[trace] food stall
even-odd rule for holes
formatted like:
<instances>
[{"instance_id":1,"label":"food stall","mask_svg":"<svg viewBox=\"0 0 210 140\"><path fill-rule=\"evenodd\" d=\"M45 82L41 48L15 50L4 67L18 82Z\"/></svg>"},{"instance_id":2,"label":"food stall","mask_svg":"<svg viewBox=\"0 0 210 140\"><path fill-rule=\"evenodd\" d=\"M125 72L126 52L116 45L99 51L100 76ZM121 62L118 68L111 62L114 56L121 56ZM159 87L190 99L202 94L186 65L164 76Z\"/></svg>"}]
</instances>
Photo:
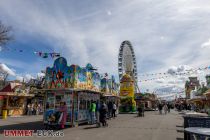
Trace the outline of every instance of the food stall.
<instances>
[{"instance_id":1,"label":"food stall","mask_svg":"<svg viewBox=\"0 0 210 140\"><path fill-rule=\"evenodd\" d=\"M24 115L25 113L26 106L26 102L28 98L32 98L33 96L34 95L29 94L28 88L27 90L22 84L18 83L10 83L4 87L0 92L0 95L4 98L1 101L1 109L3 110L7 110L7 114L10 116L15 116Z\"/></svg>"}]
</instances>

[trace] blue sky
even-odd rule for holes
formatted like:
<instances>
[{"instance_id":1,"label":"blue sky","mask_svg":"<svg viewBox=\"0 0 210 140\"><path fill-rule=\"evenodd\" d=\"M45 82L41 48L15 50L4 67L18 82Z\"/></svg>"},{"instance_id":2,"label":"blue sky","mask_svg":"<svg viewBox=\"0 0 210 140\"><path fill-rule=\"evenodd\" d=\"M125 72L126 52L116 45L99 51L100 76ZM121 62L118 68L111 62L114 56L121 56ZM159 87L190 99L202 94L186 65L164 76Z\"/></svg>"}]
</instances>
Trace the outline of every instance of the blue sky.
<instances>
[{"instance_id":1,"label":"blue sky","mask_svg":"<svg viewBox=\"0 0 210 140\"><path fill-rule=\"evenodd\" d=\"M53 50L61 53L61 55L67 58L69 64L78 64L84 66L89 62L98 68L101 73L107 72L117 76L117 62L118 52L121 42L125 40L130 40L134 48L137 59L138 74L157 72L165 72L173 66L176 68L183 65L187 68L193 68L207 66L209 65L210 56L208 52L210 51L210 1L204 0L196 1L198 0L131 0L105 0L85 0L81 1L75 0L38 0L34 1L30 0L0 0L0 19L4 24L12 26L15 39L6 46L12 48L19 48L25 50L23 53L4 51L0 51L0 62L5 64L10 68L14 70L17 75L22 76L29 74L35 77L38 72L45 69L46 66L52 66L53 59L42 59L32 53L37 50L45 52L49 52ZM170 79L159 79L161 80L145 83L139 83L140 89L145 90L168 85L174 82L182 86L186 77L173 77Z\"/></svg>"}]
</instances>

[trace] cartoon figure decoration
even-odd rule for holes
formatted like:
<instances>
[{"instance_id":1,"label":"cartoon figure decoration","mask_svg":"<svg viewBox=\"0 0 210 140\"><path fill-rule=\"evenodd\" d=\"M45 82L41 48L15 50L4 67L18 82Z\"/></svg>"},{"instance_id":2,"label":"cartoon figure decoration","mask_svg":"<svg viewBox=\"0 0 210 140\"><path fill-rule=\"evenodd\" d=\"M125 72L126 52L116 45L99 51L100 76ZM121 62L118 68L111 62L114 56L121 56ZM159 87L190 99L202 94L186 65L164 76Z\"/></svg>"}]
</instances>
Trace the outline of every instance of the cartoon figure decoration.
<instances>
[{"instance_id":1,"label":"cartoon figure decoration","mask_svg":"<svg viewBox=\"0 0 210 140\"><path fill-rule=\"evenodd\" d=\"M112 75L111 81L112 83L111 82L112 88L111 86L112 90L111 93L114 95L118 95L119 91L119 87L120 85L115 81L115 77Z\"/></svg>"},{"instance_id":2,"label":"cartoon figure decoration","mask_svg":"<svg viewBox=\"0 0 210 140\"><path fill-rule=\"evenodd\" d=\"M65 70L67 66L67 62L65 58L59 57L61 58L56 59L54 63L54 67L53 68L47 67L46 72L46 88L51 88L49 89L56 88L65 88L65 84L66 80L64 80L68 77L64 77L64 73L63 73Z\"/></svg>"},{"instance_id":3,"label":"cartoon figure decoration","mask_svg":"<svg viewBox=\"0 0 210 140\"><path fill-rule=\"evenodd\" d=\"M65 58L61 57L56 59L52 68L48 67L46 69L46 76L45 87L49 89L66 88L86 89L96 91L100 91L100 83L101 79L99 73L95 72L95 70L91 64L87 64L87 66L83 68L77 65L75 65L67 66L67 62Z\"/></svg>"},{"instance_id":4,"label":"cartoon figure decoration","mask_svg":"<svg viewBox=\"0 0 210 140\"><path fill-rule=\"evenodd\" d=\"M81 68L81 69L78 73L78 78L77 76L78 79L77 88L82 89L86 89L87 75L86 77L87 72L86 68Z\"/></svg>"},{"instance_id":5,"label":"cartoon figure decoration","mask_svg":"<svg viewBox=\"0 0 210 140\"><path fill-rule=\"evenodd\" d=\"M134 81L130 75L129 74L125 74L120 81L120 93L121 101L120 112L127 112L131 111L134 112L136 107L136 103L134 99ZM126 106L127 106L127 109L123 108Z\"/></svg>"},{"instance_id":6,"label":"cartoon figure decoration","mask_svg":"<svg viewBox=\"0 0 210 140\"><path fill-rule=\"evenodd\" d=\"M108 85L107 82L108 84L107 80L108 82L107 78L103 78L101 81L101 92L107 93L108 89Z\"/></svg>"},{"instance_id":7,"label":"cartoon figure decoration","mask_svg":"<svg viewBox=\"0 0 210 140\"><path fill-rule=\"evenodd\" d=\"M93 86L94 90L95 90L99 89L100 91L100 83L101 81L100 74L96 72L92 74L93 83L94 87Z\"/></svg>"},{"instance_id":8,"label":"cartoon figure decoration","mask_svg":"<svg viewBox=\"0 0 210 140\"><path fill-rule=\"evenodd\" d=\"M101 80L101 92L104 92L105 94L114 95L118 95L119 88L119 84L116 83L115 80L114 76L111 76L111 78L108 78L108 74L105 74L103 78Z\"/></svg>"},{"instance_id":9,"label":"cartoon figure decoration","mask_svg":"<svg viewBox=\"0 0 210 140\"><path fill-rule=\"evenodd\" d=\"M122 78L120 82L121 83L120 90L120 96L128 97L132 97L133 99L134 95L134 82L130 75L126 74L122 77Z\"/></svg>"}]
</instances>

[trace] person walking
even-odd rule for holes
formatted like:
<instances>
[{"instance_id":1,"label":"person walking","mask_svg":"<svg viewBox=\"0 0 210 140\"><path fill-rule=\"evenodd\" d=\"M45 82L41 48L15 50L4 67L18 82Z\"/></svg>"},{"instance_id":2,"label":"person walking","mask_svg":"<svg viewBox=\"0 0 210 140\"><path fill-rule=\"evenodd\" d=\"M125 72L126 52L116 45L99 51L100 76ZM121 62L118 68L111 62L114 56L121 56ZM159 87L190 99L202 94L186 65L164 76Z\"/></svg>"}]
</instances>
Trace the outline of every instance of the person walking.
<instances>
[{"instance_id":1,"label":"person walking","mask_svg":"<svg viewBox=\"0 0 210 140\"><path fill-rule=\"evenodd\" d=\"M108 118L111 119L112 115L113 105L111 101L108 103Z\"/></svg>"},{"instance_id":2,"label":"person walking","mask_svg":"<svg viewBox=\"0 0 210 140\"><path fill-rule=\"evenodd\" d=\"M108 110L107 105L104 103L102 103L101 107L99 113L100 111L100 117L99 115L100 122L101 122L103 126L108 126L106 119L107 114Z\"/></svg>"},{"instance_id":3,"label":"person walking","mask_svg":"<svg viewBox=\"0 0 210 140\"><path fill-rule=\"evenodd\" d=\"M36 108L35 110L35 104L33 102L31 106L32 115L35 115L36 110L35 112Z\"/></svg>"},{"instance_id":4,"label":"person walking","mask_svg":"<svg viewBox=\"0 0 210 140\"><path fill-rule=\"evenodd\" d=\"M116 117L116 113L117 107L115 103L113 103L112 116L114 119Z\"/></svg>"},{"instance_id":5,"label":"person walking","mask_svg":"<svg viewBox=\"0 0 210 140\"><path fill-rule=\"evenodd\" d=\"M162 113L162 106L163 108L162 103L159 103L158 107L160 116Z\"/></svg>"},{"instance_id":6,"label":"person walking","mask_svg":"<svg viewBox=\"0 0 210 140\"><path fill-rule=\"evenodd\" d=\"M42 111L41 108L42 108L40 102L38 105L38 114L39 116Z\"/></svg>"},{"instance_id":7,"label":"person walking","mask_svg":"<svg viewBox=\"0 0 210 140\"><path fill-rule=\"evenodd\" d=\"M27 115L31 115L31 104L28 104L27 107Z\"/></svg>"},{"instance_id":8,"label":"person walking","mask_svg":"<svg viewBox=\"0 0 210 140\"><path fill-rule=\"evenodd\" d=\"M97 120L96 124L99 128L100 126L100 119L99 118L100 114L100 110L101 106L98 100L96 103L96 122Z\"/></svg>"},{"instance_id":9,"label":"person walking","mask_svg":"<svg viewBox=\"0 0 210 140\"><path fill-rule=\"evenodd\" d=\"M142 110L139 102L137 108L138 114L137 115L138 117L142 116Z\"/></svg>"},{"instance_id":10,"label":"person walking","mask_svg":"<svg viewBox=\"0 0 210 140\"><path fill-rule=\"evenodd\" d=\"M96 119L95 115L96 113L96 105L95 101L91 103L91 124L94 124Z\"/></svg>"},{"instance_id":11,"label":"person walking","mask_svg":"<svg viewBox=\"0 0 210 140\"><path fill-rule=\"evenodd\" d=\"M143 118L144 116L145 107L144 103L141 103L142 116Z\"/></svg>"},{"instance_id":12,"label":"person walking","mask_svg":"<svg viewBox=\"0 0 210 140\"><path fill-rule=\"evenodd\" d=\"M168 108L166 104L165 103L163 107L165 115L167 114Z\"/></svg>"},{"instance_id":13,"label":"person walking","mask_svg":"<svg viewBox=\"0 0 210 140\"><path fill-rule=\"evenodd\" d=\"M170 108L171 108L169 103L167 103L168 113L170 113Z\"/></svg>"}]
</instances>

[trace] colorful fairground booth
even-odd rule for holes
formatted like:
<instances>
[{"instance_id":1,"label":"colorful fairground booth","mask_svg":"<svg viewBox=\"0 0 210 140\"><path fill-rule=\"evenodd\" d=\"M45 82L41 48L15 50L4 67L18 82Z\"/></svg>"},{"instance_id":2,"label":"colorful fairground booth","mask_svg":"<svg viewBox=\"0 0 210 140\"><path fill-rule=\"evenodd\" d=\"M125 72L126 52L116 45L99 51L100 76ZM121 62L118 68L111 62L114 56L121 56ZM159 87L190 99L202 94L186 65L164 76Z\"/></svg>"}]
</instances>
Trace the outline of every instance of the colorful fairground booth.
<instances>
[{"instance_id":1,"label":"colorful fairground booth","mask_svg":"<svg viewBox=\"0 0 210 140\"><path fill-rule=\"evenodd\" d=\"M89 108L92 102L99 102L102 95L103 97L103 92L101 92L101 77L97 71L93 68L91 64L87 64L86 68L75 65L68 66L65 58L61 57L56 59L52 68L48 67L46 68L45 89L39 90L45 94L44 123L47 123L47 120L51 114L55 113L59 107L61 102L65 102L67 107L67 118L66 125L74 126L79 124L84 123L89 121Z\"/></svg>"},{"instance_id":2,"label":"colorful fairground booth","mask_svg":"<svg viewBox=\"0 0 210 140\"><path fill-rule=\"evenodd\" d=\"M120 100L119 95L119 86L118 82L117 84L113 75L110 79L105 76L105 77L101 79L101 90L102 94L101 99L103 101L108 105L111 101L112 104L115 103L117 107L118 108ZM117 111L118 113L118 110Z\"/></svg>"},{"instance_id":3,"label":"colorful fairground booth","mask_svg":"<svg viewBox=\"0 0 210 140\"><path fill-rule=\"evenodd\" d=\"M29 89L28 89L23 85L20 83L15 82L11 82L3 88L0 92L0 111L2 115L3 110L7 112L6 114L9 116L15 116L24 115L26 112L26 106L27 100L33 97L33 95L29 94Z\"/></svg>"}]
</instances>

